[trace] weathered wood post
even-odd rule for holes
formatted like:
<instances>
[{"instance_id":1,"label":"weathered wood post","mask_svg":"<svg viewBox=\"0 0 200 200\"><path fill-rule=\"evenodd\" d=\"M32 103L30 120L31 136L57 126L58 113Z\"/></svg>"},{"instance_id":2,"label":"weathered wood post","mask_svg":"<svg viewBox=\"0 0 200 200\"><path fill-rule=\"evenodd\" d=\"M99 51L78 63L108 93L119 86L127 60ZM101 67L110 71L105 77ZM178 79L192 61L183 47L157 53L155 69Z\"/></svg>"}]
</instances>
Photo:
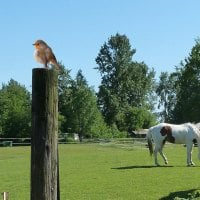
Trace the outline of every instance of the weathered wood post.
<instances>
[{"instance_id":1,"label":"weathered wood post","mask_svg":"<svg viewBox=\"0 0 200 200\"><path fill-rule=\"evenodd\" d=\"M58 76L56 70L51 70L43 68L34 68L32 76L32 125L31 148L31 200L60 200L59 187L59 180L58 157L58 96L57 92Z\"/></svg>"},{"instance_id":2,"label":"weathered wood post","mask_svg":"<svg viewBox=\"0 0 200 200\"><path fill-rule=\"evenodd\" d=\"M4 192L2 193L3 197L3 200L9 200L9 193L8 192Z\"/></svg>"}]
</instances>

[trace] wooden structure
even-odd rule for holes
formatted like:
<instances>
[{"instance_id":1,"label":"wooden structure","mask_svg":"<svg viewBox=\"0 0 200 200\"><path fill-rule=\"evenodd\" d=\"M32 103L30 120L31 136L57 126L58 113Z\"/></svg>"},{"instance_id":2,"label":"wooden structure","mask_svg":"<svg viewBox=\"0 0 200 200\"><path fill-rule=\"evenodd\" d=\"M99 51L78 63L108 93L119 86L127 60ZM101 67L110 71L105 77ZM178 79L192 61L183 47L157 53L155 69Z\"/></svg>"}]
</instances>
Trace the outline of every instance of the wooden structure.
<instances>
[{"instance_id":1,"label":"wooden structure","mask_svg":"<svg viewBox=\"0 0 200 200\"><path fill-rule=\"evenodd\" d=\"M56 70L51 69L51 70L43 68L34 68L32 76L32 125L31 148L31 200L60 200L59 187L59 176L58 153L58 96L57 92L58 82L58 74Z\"/></svg>"},{"instance_id":2,"label":"wooden structure","mask_svg":"<svg viewBox=\"0 0 200 200\"><path fill-rule=\"evenodd\" d=\"M146 138L147 132L148 134L148 129L141 129L133 131L132 131L130 135L134 138Z\"/></svg>"},{"instance_id":3,"label":"wooden structure","mask_svg":"<svg viewBox=\"0 0 200 200\"><path fill-rule=\"evenodd\" d=\"M9 193L8 192L4 192L2 193L3 197L3 200L9 200Z\"/></svg>"}]
</instances>

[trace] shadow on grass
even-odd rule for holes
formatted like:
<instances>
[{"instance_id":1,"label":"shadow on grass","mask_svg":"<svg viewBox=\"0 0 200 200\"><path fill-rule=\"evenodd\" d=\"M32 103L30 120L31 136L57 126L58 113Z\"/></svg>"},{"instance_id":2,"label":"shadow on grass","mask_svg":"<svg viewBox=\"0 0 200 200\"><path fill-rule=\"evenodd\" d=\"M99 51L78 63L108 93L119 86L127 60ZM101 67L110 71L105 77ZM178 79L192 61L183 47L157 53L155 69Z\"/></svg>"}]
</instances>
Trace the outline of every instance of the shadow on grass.
<instances>
[{"instance_id":1,"label":"shadow on grass","mask_svg":"<svg viewBox=\"0 0 200 200\"><path fill-rule=\"evenodd\" d=\"M157 166L149 165L145 165L143 166L131 166L117 167L110 168L113 169L121 170L136 169L142 169L157 168L162 168L163 167L164 168L175 167L173 166L166 165L162 166Z\"/></svg>"},{"instance_id":2,"label":"shadow on grass","mask_svg":"<svg viewBox=\"0 0 200 200\"><path fill-rule=\"evenodd\" d=\"M187 199L189 198L190 200L193 196L193 198L199 197L199 193L197 193L197 190L199 189L190 189L192 190L179 191L170 193L169 195L161 198L158 200L171 200L177 198L175 197Z\"/></svg>"},{"instance_id":3,"label":"shadow on grass","mask_svg":"<svg viewBox=\"0 0 200 200\"><path fill-rule=\"evenodd\" d=\"M143 169L158 168L174 168L172 167L181 168L194 168L198 167L199 168L200 166L196 165L192 166L188 166L184 165L180 166L164 165L157 166L153 165L133 165L135 166L130 166L114 167L110 169L122 170L135 169Z\"/></svg>"}]
</instances>

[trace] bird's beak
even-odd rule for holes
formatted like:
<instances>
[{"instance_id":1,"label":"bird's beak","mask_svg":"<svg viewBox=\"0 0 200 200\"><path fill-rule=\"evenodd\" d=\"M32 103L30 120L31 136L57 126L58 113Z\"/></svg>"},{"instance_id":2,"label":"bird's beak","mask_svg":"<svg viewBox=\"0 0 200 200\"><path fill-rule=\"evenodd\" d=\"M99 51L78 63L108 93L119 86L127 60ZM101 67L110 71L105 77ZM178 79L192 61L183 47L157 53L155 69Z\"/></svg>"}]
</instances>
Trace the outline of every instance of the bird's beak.
<instances>
[{"instance_id":1,"label":"bird's beak","mask_svg":"<svg viewBox=\"0 0 200 200\"><path fill-rule=\"evenodd\" d=\"M35 42L34 44L31 45L35 46Z\"/></svg>"}]
</instances>

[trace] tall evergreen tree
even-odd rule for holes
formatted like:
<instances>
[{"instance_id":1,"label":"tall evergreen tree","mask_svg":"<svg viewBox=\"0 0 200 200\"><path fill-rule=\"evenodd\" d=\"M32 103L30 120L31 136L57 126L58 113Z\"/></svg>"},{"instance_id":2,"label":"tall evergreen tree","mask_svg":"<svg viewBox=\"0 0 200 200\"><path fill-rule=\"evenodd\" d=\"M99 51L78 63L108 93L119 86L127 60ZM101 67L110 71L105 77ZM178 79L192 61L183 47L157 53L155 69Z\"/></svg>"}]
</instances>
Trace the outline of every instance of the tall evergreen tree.
<instances>
[{"instance_id":1,"label":"tall evergreen tree","mask_svg":"<svg viewBox=\"0 0 200 200\"><path fill-rule=\"evenodd\" d=\"M93 88L89 87L87 81L83 75L81 70L79 70L74 80L70 77L69 72L71 71L66 70L64 66L62 66L61 71L59 75L59 85L58 89L59 93L59 111L60 131L64 133L68 132L69 133L79 133L80 138L85 137L107 137L106 134L107 128L105 124L102 116L97 106L97 99Z\"/></svg>"},{"instance_id":2,"label":"tall evergreen tree","mask_svg":"<svg viewBox=\"0 0 200 200\"><path fill-rule=\"evenodd\" d=\"M78 133L80 138L85 137L93 137L91 136L95 134L91 132L94 130L93 126L95 125L96 127L96 120L102 123L100 113L97 107L97 100L94 91L91 87L89 87L85 78L83 75L81 70L79 70L76 77L74 81L72 81L71 90L71 102L70 109L71 117L69 121L68 122L74 132ZM99 124L100 127L103 124Z\"/></svg>"},{"instance_id":3,"label":"tall evergreen tree","mask_svg":"<svg viewBox=\"0 0 200 200\"><path fill-rule=\"evenodd\" d=\"M71 85L72 79L70 75L70 70L66 69L65 66L60 64L60 67L58 79L58 104L59 118L58 116L59 122L59 132L61 133L65 133L69 131L69 125L67 121L70 117L71 116L69 108L70 108L71 94Z\"/></svg>"}]
</instances>

